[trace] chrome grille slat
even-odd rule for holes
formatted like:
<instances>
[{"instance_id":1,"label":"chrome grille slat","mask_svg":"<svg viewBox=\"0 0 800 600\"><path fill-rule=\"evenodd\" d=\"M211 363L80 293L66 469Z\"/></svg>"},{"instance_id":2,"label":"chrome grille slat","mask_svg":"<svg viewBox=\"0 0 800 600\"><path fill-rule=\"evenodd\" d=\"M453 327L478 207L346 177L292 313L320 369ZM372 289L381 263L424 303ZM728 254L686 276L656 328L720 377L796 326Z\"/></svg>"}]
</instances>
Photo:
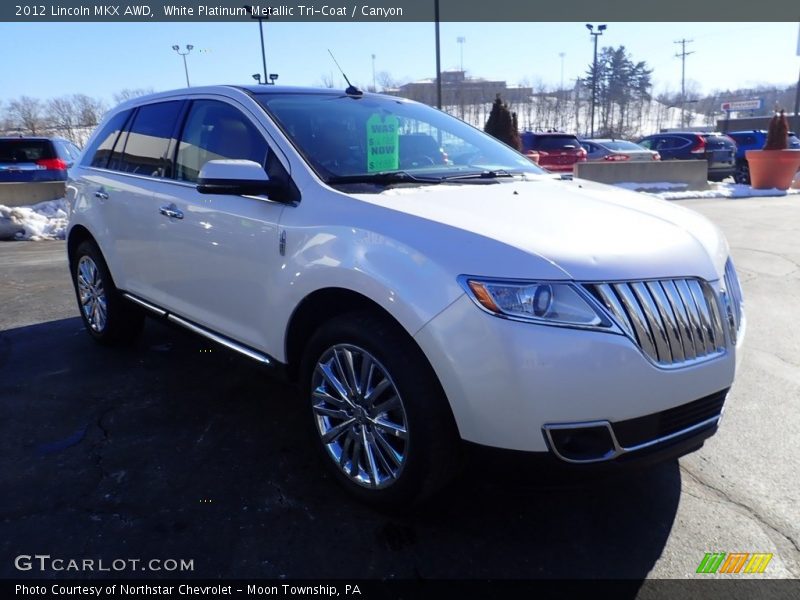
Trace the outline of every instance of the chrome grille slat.
<instances>
[{"instance_id":1,"label":"chrome grille slat","mask_svg":"<svg viewBox=\"0 0 800 600\"><path fill-rule=\"evenodd\" d=\"M700 316L688 286L685 280L675 280L675 284L681 297L683 303L687 311L692 330L695 354L699 357L706 355L702 328L700 321Z\"/></svg>"},{"instance_id":2,"label":"chrome grille slat","mask_svg":"<svg viewBox=\"0 0 800 600\"><path fill-rule=\"evenodd\" d=\"M624 309L620 303L615 293L609 284L598 284L593 287L597 292L602 302L617 320L620 325L631 338L635 336L633 326Z\"/></svg>"},{"instance_id":3,"label":"chrome grille slat","mask_svg":"<svg viewBox=\"0 0 800 600\"><path fill-rule=\"evenodd\" d=\"M661 283L670 301L670 305L674 312L679 323L679 329L681 332L681 340L684 352L685 359L690 360L696 358L696 354L694 344L694 338L688 314L675 284L672 280L668 280Z\"/></svg>"},{"instance_id":4,"label":"chrome grille slat","mask_svg":"<svg viewBox=\"0 0 800 600\"><path fill-rule=\"evenodd\" d=\"M622 283L613 285L615 290L618 294L633 325L639 345L650 356L657 360L657 354L653 337L644 314L628 284Z\"/></svg>"},{"instance_id":5,"label":"chrome grille slat","mask_svg":"<svg viewBox=\"0 0 800 600\"><path fill-rule=\"evenodd\" d=\"M662 320L665 324L673 362L681 362L685 359L679 326L675 315L661 283L657 281L651 281L646 284L652 296L654 297Z\"/></svg>"},{"instance_id":6,"label":"chrome grille slat","mask_svg":"<svg viewBox=\"0 0 800 600\"><path fill-rule=\"evenodd\" d=\"M667 338L666 328L660 317L658 310L652 297L644 284L640 282L631 283L630 286L643 309L652 333L660 362L672 362L672 356Z\"/></svg>"},{"instance_id":7,"label":"chrome grille slat","mask_svg":"<svg viewBox=\"0 0 800 600\"><path fill-rule=\"evenodd\" d=\"M724 352L729 344L724 324L726 320L725 293L718 293L708 282L695 278L677 278L673 279L584 284L600 302L625 333L636 342L643 352L654 362L660 365L669 366L713 358ZM726 288L731 303L735 303L736 288L728 282L726 273ZM732 310L740 310L734 304Z\"/></svg>"},{"instance_id":8,"label":"chrome grille slat","mask_svg":"<svg viewBox=\"0 0 800 600\"><path fill-rule=\"evenodd\" d=\"M690 280L687 283L699 313L705 342L705 354L713 353L716 348L711 321L711 317L705 302L705 298L699 283L697 280Z\"/></svg>"},{"instance_id":9,"label":"chrome grille slat","mask_svg":"<svg viewBox=\"0 0 800 600\"><path fill-rule=\"evenodd\" d=\"M732 340L736 341L741 322L743 297L739 281L732 261L729 259L726 263L725 268L724 281L729 303L731 304L733 321L730 332Z\"/></svg>"}]
</instances>

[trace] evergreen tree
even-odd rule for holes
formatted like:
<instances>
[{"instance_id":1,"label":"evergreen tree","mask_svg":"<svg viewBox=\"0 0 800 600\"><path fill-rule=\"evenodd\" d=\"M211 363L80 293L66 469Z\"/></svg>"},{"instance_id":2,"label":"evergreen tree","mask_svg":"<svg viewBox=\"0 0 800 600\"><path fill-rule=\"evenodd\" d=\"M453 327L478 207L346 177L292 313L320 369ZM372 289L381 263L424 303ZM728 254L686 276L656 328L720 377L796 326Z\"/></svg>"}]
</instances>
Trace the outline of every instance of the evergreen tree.
<instances>
[{"instance_id":1,"label":"evergreen tree","mask_svg":"<svg viewBox=\"0 0 800 600\"><path fill-rule=\"evenodd\" d=\"M518 129L518 121L516 113L510 111L508 105L502 101L500 94L497 94L488 119L483 130L497 139L518 150L522 149Z\"/></svg>"}]
</instances>

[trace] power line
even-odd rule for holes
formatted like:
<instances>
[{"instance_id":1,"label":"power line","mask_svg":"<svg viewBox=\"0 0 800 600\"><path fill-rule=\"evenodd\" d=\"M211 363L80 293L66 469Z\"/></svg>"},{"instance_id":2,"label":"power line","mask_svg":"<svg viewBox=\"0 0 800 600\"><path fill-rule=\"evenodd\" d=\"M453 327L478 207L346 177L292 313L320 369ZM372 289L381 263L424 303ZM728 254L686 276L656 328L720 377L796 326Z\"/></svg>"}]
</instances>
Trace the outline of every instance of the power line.
<instances>
[{"instance_id":1,"label":"power line","mask_svg":"<svg viewBox=\"0 0 800 600\"><path fill-rule=\"evenodd\" d=\"M681 58L682 62L681 79L681 127L685 127L685 66L686 56L694 53L694 51L686 52L686 44L694 42L691 40L686 40L685 38L673 43L681 45L681 53L674 55L677 57Z\"/></svg>"}]
</instances>

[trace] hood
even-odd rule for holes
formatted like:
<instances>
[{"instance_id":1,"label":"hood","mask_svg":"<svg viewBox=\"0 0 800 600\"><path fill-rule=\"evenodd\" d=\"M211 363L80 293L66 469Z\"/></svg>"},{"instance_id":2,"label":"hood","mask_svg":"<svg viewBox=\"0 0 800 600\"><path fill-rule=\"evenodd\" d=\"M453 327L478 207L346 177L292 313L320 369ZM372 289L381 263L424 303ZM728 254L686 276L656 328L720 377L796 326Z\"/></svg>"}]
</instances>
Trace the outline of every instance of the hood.
<instances>
[{"instance_id":1,"label":"hood","mask_svg":"<svg viewBox=\"0 0 800 600\"><path fill-rule=\"evenodd\" d=\"M580 179L568 181L542 177L533 180L483 185L438 185L390 189L378 194L355 194L359 200L473 233L551 261L573 279L583 281L624 280L697 276L709 280L720 279L728 253L727 244L719 229L704 217L695 212L654 197ZM491 273L469 273L476 275L491 275Z\"/></svg>"}]
</instances>

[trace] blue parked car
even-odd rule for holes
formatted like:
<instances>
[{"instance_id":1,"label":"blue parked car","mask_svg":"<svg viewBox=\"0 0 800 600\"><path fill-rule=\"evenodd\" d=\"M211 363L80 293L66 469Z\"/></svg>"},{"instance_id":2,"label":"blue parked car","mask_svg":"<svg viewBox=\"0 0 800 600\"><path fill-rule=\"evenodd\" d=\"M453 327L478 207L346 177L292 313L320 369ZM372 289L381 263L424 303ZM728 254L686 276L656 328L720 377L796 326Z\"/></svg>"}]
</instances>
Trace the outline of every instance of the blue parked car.
<instances>
[{"instance_id":1,"label":"blue parked car","mask_svg":"<svg viewBox=\"0 0 800 600\"><path fill-rule=\"evenodd\" d=\"M737 131L726 134L734 139L737 145L736 162L736 169L734 175L734 179L737 183L750 185L750 179L749 167L745 153L748 150L759 150L763 148L766 142L767 130L749 130L747 131ZM794 149L800 149L800 140L795 133L789 132L789 148Z\"/></svg>"},{"instance_id":2,"label":"blue parked car","mask_svg":"<svg viewBox=\"0 0 800 600\"><path fill-rule=\"evenodd\" d=\"M695 159L708 161L708 181L721 181L735 172L735 162L736 144L730 137L721 133L699 132L665 132L644 137L637 142L641 146L658 152L663 160L690 160Z\"/></svg>"},{"instance_id":3,"label":"blue parked car","mask_svg":"<svg viewBox=\"0 0 800 600\"><path fill-rule=\"evenodd\" d=\"M75 163L81 152L77 146L68 140L60 138L36 137L0 137L0 183L27 183L67 181L67 171Z\"/></svg>"}]
</instances>

